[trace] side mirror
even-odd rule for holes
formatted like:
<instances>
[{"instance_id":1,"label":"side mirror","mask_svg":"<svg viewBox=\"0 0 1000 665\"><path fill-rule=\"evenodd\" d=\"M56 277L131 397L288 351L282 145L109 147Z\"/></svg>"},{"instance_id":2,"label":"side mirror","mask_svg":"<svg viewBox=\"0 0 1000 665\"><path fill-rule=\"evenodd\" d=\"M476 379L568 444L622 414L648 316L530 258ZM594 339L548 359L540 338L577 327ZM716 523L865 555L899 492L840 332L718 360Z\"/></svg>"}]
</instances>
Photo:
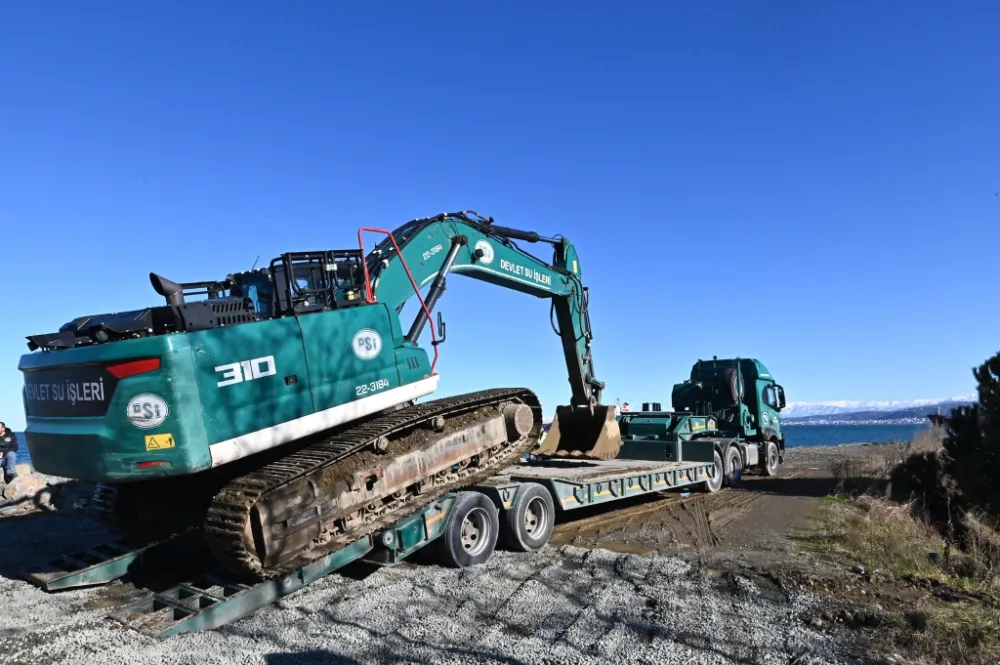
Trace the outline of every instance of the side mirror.
<instances>
[{"instance_id":1,"label":"side mirror","mask_svg":"<svg viewBox=\"0 0 1000 665\"><path fill-rule=\"evenodd\" d=\"M446 325L443 319L440 309L437 313L437 325L439 337L433 344L435 345L444 343L446 336Z\"/></svg>"},{"instance_id":2,"label":"side mirror","mask_svg":"<svg viewBox=\"0 0 1000 665\"><path fill-rule=\"evenodd\" d=\"M779 385L775 385L776 394L777 398L777 410L780 411L786 407L786 401L784 392L783 387Z\"/></svg>"}]
</instances>

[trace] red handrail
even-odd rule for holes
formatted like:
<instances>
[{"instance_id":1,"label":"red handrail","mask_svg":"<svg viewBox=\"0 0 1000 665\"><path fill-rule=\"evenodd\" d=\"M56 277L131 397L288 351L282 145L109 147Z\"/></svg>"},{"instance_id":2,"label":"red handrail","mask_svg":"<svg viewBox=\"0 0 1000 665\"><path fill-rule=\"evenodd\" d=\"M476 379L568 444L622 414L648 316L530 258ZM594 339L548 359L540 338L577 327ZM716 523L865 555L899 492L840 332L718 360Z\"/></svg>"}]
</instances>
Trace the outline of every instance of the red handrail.
<instances>
[{"instance_id":1,"label":"red handrail","mask_svg":"<svg viewBox=\"0 0 1000 665\"><path fill-rule=\"evenodd\" d=\"M362 255L367 300L371 303L376 302L371 289L369 271L367 265L362 233L366 231L381 233L387 235L391 241L401 262L424 312L427 316L431 331L432 343L434 350L434 359L431 366L431 372L433 376L438 358L438 348L435 328L431 314L424 300L419 292L419 289L411 273L392 232L387 230L371 227L361 227L358 231L358 240Z\"/></svg>"}]
</instances>

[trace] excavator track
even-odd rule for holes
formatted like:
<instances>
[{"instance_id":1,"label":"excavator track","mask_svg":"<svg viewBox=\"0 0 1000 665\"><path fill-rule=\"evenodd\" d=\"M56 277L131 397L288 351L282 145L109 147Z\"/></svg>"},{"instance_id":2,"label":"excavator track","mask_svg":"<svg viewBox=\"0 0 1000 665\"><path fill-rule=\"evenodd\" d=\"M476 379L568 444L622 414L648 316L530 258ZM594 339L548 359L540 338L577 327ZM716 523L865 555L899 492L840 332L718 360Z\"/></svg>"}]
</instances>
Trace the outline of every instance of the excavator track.
<instances>
[{"instance_id":1,"label":"excavator track","mask_svg":"<svg viewBox=\"0 0 1000 665\"><path fill-rule=\"evenodd\" d=\"M541 433L542 413L538 397L526 388L484 390L406 407L357 425L255 470L228 483L213 498L204 523L204 533L208 547L219 564L240 575L257 580L286 574L377 530L434 500L443 493L484 480L534 447ZM517 431L463 459L452 459L456 451L472 451L470 431L496 431L503 416L509 431L516 411ZM364 504L339 505L338 498L361 496Z\"/></svg>"}]
</instances>

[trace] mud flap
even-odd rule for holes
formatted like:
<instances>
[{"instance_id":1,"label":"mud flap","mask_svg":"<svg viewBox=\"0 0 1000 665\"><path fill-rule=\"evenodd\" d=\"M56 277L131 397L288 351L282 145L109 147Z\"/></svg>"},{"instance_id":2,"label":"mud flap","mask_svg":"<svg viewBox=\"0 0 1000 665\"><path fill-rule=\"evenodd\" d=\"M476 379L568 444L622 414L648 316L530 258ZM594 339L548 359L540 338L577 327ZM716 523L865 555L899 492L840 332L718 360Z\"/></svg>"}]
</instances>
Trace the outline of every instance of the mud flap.
<instances>
[{"instance_id":1,"label":"mud flap","mask_svg":"<svg viewBox=\"0 0 1000 665\"><path fill-rule=\"evenodd\" d=\"M537 455L575 457L573 458L608 460L616 458L622 446L621 432L615 417L614 407L605 405L595 405L593 415L588 407L557 406L556 414L549 431L539 447L533 452Z\"/></svg>"}]
</instances>

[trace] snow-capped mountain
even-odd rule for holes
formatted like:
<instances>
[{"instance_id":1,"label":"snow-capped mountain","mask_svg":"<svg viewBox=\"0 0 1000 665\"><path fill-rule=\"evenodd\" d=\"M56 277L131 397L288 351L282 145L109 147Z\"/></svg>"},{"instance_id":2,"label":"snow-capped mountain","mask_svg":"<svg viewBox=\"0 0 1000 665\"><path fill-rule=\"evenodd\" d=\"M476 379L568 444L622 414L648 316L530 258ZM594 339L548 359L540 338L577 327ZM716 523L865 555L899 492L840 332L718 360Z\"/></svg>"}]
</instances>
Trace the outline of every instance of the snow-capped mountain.
<instances>
[{"instance_id":1,"label":"snow-capped mountain","mask_svg":"<svg viewBox=\"0 0 1000 665\"><path fill-rule=\"evenodd\" d=\"M973 402L979 398L977 394L941 399L923 399L900 401L841 401L819 402L789 402L781 412L782 418L795 418L822 415L836 415L871 411L880 412L896 411L909 408Z\"/></svg>"}]
</instances>

